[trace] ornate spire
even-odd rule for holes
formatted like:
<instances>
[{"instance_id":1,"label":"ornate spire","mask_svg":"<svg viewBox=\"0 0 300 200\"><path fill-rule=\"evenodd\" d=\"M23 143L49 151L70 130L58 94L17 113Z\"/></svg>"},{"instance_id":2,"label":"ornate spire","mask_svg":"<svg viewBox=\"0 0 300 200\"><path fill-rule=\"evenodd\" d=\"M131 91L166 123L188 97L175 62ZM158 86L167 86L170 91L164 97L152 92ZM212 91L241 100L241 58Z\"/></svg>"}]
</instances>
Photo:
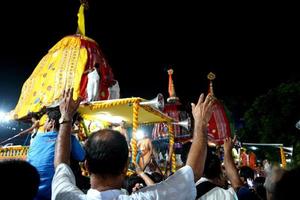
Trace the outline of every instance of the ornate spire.
<instances>
[{"instance_id":1,"label":"ornate spire","mask_svg":"<svg viewBox=\"0 0 300 200\"><path fill-rule=\"evenodd\" d=\"M169 99L168 97L167 102L171 103L172 102L176 102L180 99L177 97L176 98L175 88L173 82L172 75L174 71L172 70L174 69L170 69L168 70L169 80L169 87L168 85Z\"/></svg>"},{"instance_id":2,"label":"ornate spire","mask_svg":"<svg viewBox=\"0 0 300 200\"><path fill-rule=\"evenodd\" d=\"M210 81L209 89L209 93L214 96L213 85L213 81L216 77L214 73L210 72L207 76L207 77Z\"/></svg>"}]
</instances>

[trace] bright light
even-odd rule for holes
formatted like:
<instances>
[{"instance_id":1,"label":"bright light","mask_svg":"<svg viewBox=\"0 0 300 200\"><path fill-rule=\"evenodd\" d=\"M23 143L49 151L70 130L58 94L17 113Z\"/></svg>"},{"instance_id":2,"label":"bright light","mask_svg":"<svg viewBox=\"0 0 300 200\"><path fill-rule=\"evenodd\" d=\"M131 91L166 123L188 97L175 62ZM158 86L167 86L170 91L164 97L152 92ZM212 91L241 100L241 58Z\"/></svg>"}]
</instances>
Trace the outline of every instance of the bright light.
<instances>
[{"instance_id":1,"label":"bright light","mask_svg":"<svg viewBox=\"0 0 300 200\"><path fill-rule=\"evenodd\" d=\"M138 129L136 133L136 139L138 140L142 139L146 136L145 132L141 129Z\"/></svg>"},{"instance_id":2,"label":"bright light","mask_svg":"<svg viewBox=\"0 0 300 200\"><path fill-rule=\"evenodd\" d=\"M119 124L123 121L125 121L125 119L123 117L119 116L112 116L111 114L104 112L97 114L97 118L100 120L112 123Z\"/></svg>"},{"instance_id":3,"label":"bright light","mask_svg":"<svg viewBox=\"0 0 300 200\"><path fill-rule=\"evenodd\" d=\"M0 111L0 123L5 123L9 122L10 118L9 120L9 116L8 113L4 112L5 111Z\"/></svg>"},{"instance_id":4,"label":"bright light","mask_svg":"<svg viewBox=\"0 0 300 200\"><path fill-rule=\"evenodd\" d=\"M255 146L250 146L252 147L248 147L253 150L257 150L258 148Z\"/></svg>"}]
</instances>

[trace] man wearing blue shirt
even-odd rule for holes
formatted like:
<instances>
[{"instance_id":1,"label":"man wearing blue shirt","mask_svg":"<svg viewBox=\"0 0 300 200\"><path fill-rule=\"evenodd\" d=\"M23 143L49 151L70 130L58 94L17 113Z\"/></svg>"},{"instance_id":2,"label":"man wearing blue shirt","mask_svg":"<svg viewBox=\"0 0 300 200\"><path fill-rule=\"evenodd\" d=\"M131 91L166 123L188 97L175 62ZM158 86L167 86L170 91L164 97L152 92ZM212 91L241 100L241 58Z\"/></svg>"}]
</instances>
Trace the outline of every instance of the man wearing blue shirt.
<instances>
[{"instance_id":1,"label":"man wearing blue shirt","mask_svg":"<svg viewBox=\"0 0 300 200\"><path fill-rule=\"evenodd\" d=\"M55 145L57 138L60 124L59 120L61 116L59 109L55 109L51 110L47 113L48 118L44 126L45 133L40 132L36 135L35 139L30 146L29 151L27 157L28 162L32 164L38 171L40 175L40 181L39 190L36 199L38 200L51 199L51 184L54 173L54 161ZM75 136L71 135L71 155L75 160L79 161L83 161L85 157L85 152L84 150L78 141Z\"/></svg>"}]
</instances>

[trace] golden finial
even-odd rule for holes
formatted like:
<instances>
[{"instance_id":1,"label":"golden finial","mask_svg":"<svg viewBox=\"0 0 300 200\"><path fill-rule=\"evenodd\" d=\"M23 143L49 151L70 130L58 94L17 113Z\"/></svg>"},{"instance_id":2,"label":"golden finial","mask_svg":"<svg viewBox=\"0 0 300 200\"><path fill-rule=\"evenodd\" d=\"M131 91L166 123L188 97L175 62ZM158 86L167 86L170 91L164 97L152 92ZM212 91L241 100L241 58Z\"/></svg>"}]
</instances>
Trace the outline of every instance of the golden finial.
<instances>
[{"instance_id":1,"label":"golden finial","mask_svg":"<svg viewBox=\"0 0 300 200\"><path fill-rule=\"evenodd\" d=\"M214 96L213 87L213 83L212 82L216 77L214 73L210 72L207 76L207 77L210 81L209 93Z\"/></svg>"},{"instance_id":2,"label":"golden finial","mask_svg":"<svg viewBox=\"0 0 300 200\"><path fill-rule=\"evenodd\" d=\"M215 79L216 77L214 73L210 72L207 76L207 78L211 81Z\"/></svg>"}]
</instances>

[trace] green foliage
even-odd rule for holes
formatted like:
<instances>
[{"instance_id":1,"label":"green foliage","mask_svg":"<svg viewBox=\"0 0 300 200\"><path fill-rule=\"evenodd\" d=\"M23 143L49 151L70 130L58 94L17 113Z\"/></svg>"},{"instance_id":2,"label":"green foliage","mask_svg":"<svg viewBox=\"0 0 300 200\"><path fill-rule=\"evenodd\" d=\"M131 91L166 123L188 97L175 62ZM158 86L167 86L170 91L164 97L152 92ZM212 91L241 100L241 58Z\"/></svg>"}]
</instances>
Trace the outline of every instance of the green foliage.
<instances>
[{"instance_id":1,"label":"green foliage","mask_svg":"<svg viewBox=\"0 0 300 200\"><path fill-rule=\"evenodd\" d=\"M272 89L266 94L256 98L254 102L244 115L245 127L237 131L242 142L271 143L282 143L286 146L294 146L294 161L298 164L300 164L300 130L296 129L295 126L296 122L300 120L300 82L295 83L283 83L276 88Z\"/></svg>"}]
</instances>

